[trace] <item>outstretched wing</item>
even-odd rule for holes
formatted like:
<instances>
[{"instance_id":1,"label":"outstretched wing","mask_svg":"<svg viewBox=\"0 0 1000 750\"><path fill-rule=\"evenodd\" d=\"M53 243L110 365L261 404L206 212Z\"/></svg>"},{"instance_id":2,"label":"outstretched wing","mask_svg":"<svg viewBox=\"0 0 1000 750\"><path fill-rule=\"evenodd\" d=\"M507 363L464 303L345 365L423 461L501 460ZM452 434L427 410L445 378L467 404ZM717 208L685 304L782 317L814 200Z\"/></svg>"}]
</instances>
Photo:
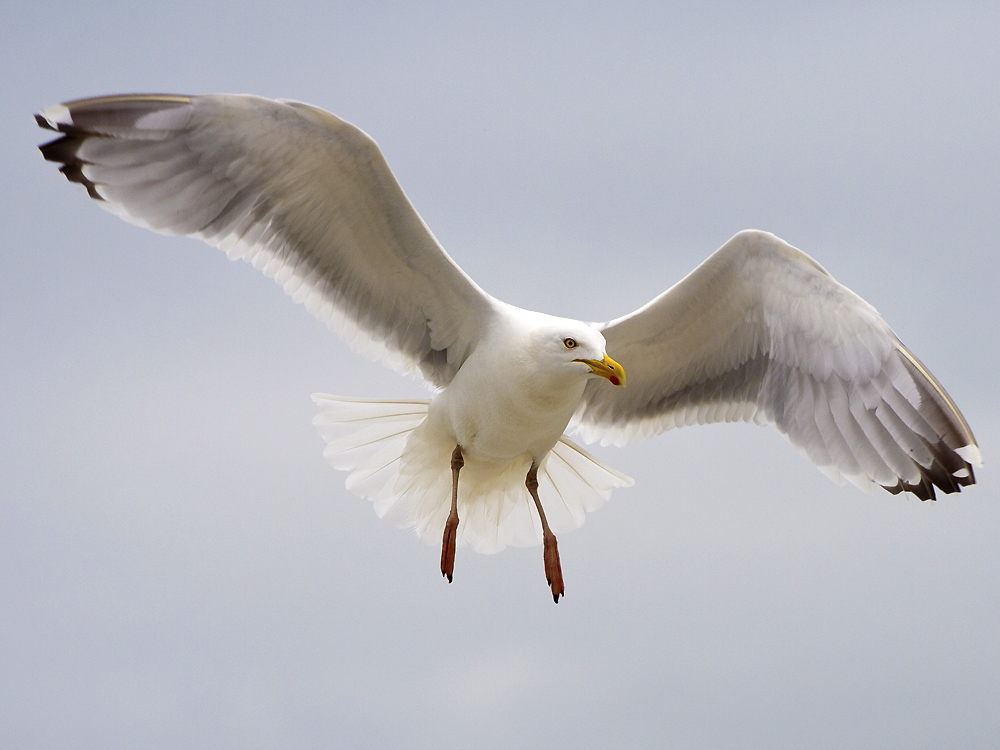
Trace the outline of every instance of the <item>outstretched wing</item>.
<instances>
[{"instance_id":1,"label":"outstretched wing","mask_svg":"<svg viewBox=\"0 0 1000 750\"><path fill-rule=\"evenodd\" d=\"M725 421L751 421L773 425L835 481L845 478L867 490L877 484L894 493L909 491L925 499L933 499L935 486L949 493L975 482L971 464L981 465L980 452L968 424L941 385L898 339L873 307L834 279L810 257L771 234L749 230L736 235L683 280L644 307L603 327L609 353L622 363L628 375L628 388L611 390L589 382L575 423L585 439L622 444L680 426Z\"/></svg>"},{"instance_id":2,"label":"outstretched wing","mask_svg":"<svg viewBox=\"0 0 1000 750\"><path fill-rule=\"evenodd\" d=\"M35 116L39 126L60 132L63 136L40 147L45 159L61 163L67 179L83 184L92 198L125 220L161 233L195 236L252 265L281 284L284 290L358 350L406 372L419 371L432 386L445 387L474 347L494 311L494 300L477 286L442 249L404 195L373 140L357 128L324 111L305 104L238 95L186 96L162 95L121 95L79 100L52 107Z\"/></svg>"}]
</instances>

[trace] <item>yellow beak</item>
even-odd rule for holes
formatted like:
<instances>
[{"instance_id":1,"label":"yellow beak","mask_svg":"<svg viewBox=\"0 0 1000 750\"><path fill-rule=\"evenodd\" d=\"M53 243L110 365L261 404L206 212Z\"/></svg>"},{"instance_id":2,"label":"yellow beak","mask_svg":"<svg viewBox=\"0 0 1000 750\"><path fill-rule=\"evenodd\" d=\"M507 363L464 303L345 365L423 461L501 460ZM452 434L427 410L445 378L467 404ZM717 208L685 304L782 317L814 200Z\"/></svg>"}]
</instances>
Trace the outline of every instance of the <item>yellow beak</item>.
<instances>
[{"instance_id":1,"label":"yellow beak","mask_svg":"<svg viewBox=\"0 0 1000 750\"><path fill-rule=\"evenodd\" d=\"M605 378L615 386L625 386L626 382L626 375L622 366L605 354L603 360L583 359L574 360L588 365L593 373Z\"/></svg>"}]
</instances>

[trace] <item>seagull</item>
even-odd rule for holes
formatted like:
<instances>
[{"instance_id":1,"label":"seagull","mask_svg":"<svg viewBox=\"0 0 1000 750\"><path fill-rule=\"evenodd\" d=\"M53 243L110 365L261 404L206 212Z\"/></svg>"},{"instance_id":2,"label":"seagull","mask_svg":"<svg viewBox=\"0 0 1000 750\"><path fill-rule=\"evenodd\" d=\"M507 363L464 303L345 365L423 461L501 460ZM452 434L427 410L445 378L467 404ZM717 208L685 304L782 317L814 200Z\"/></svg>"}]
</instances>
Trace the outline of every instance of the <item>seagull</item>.
<instances>
[{"instance_id":1,"label":"seagull","mask_svg":"<svg viewBox=\"0 0 1000 750\"><path fill-rule=\"evenodd\" d=\"M441 546L441 573L452 582L458 546L485 553L542 543L545 576L556 604L565 591L555 532L576 528L630 478L599 461L564 435L569 428L588 442L622 445L686 425L740 421L773 426L834 481L930 499L975 483L973 466L982 466L981 452L964 417L939 382L896 336L873 306L839 283L812 258L767 231L740 231L683 279L640 309L608 323L587 323L517 308L484 292L445 252L405 196L373 139L350 123L306 103L244 95L155 95L109 95L57 104L35 116L38 125L60 135L39 150L103 207L131 223L165 234L195 237L257 267L358 352L423 380L433 394L425 400L370 400L315 394L327 460L348 473L347 489L372 501L377 514Z\"/></svg>"}]
</instances>

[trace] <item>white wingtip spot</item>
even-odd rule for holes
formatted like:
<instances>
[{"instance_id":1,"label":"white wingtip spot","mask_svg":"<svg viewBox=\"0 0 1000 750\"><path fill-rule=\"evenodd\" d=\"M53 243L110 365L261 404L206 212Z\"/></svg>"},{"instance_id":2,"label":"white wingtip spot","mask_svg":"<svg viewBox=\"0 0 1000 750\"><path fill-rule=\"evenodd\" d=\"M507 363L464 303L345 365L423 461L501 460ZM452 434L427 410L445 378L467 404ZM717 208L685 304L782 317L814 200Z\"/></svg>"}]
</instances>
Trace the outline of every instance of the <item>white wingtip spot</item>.
<instances>
[{"instance_id":1,"label":"white wingtip spot","mask_svg":"<svg viewBox=\"0 0 1000 750\"><path fill-rule=\"evenodd\" d=\"M982 456L978 446L973 444L971 444L956 449L955 451L962 459L976 467L980 467L983 465Z\"/></svg>"},{"instance_id":2,"label":"white wingtip spot","mask_svg":"<svg viewBox=\"0 0 1000 750\"><path fill-rule=\"evenodd\" d=\"M58 125L68 126L72 126L73 122L69 108L62 104L58 104L47 108L38 114L54 129L58 129Z\"/></svg>"}]
</instances>

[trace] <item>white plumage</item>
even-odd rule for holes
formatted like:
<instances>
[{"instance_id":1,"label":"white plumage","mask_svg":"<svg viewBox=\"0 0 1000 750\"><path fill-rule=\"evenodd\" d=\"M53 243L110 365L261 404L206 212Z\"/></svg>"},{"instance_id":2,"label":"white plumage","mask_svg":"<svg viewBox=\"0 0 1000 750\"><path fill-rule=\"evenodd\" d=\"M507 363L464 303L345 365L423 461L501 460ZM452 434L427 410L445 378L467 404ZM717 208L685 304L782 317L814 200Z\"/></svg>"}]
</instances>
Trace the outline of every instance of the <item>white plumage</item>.
<instances>
[{"instance_id":1,"label":"white plumage","mask_svg":"<svg viewBox=\"0 0 1000 750\"><path fill-rule=\"evenodd\" d=\"M125 95L75 101L49 108L35 118L41 126L62 134L40 150L103 206L130 222L164 233L196 236L263 271L359 352L423 378L436 395L425 401L365 401L317 394L317 424L327 443L326 456L336 468L349 471L347 488L373 501L377 514L434 541L443 537L442 572L456 543L483 552L546 542L546 569L556 601L563 589L553 531L575 528L629 478L605 466L563 436L568 425L588 440L621 445L679 426L734 420L773 425L833 480L934 498L934 487L950 493L974 482L972 467L982 461L970 427L943 388L900 342L874 308L834 279L811 258L768 232L740 232L673 288L632 314L606 324L588 324L514 308L486 294L444 252L403 194L373 140L352 125L307 104L245 96Z\"/></svg>"}]
</instances>

